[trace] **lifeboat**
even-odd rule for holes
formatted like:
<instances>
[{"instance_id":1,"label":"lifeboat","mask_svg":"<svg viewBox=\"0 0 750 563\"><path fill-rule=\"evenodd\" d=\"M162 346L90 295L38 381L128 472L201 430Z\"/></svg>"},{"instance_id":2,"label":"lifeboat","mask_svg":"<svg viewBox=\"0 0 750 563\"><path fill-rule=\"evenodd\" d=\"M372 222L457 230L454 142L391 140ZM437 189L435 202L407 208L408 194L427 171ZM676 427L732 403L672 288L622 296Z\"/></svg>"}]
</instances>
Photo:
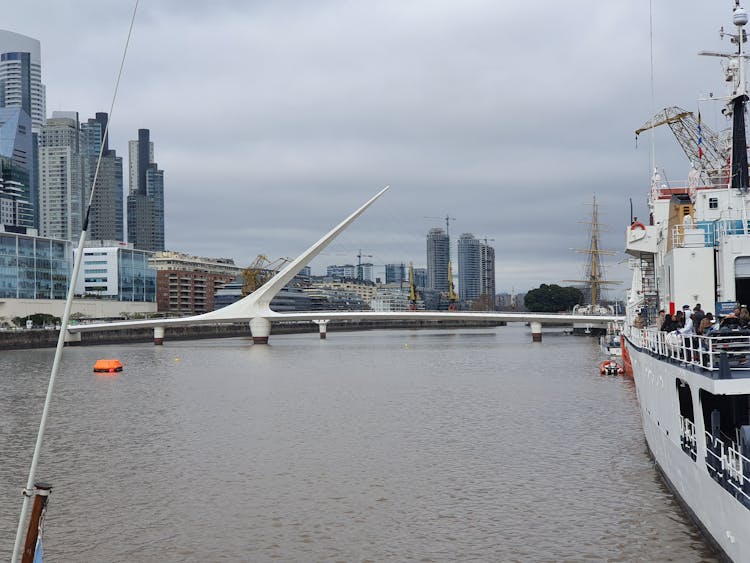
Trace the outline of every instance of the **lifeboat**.
<instances>
[{"instance_id":1,"label":"lifeboat","mask_svg":"<svg viewBox=\"0 0 750 563\"><path fill-rule=\"evenodd\" d=\"M99 373L110 373L121 372L123 368L122 364L119 360L113 359L98 359L95 363L93 371Z\"/></svg>"},{"instance_id":2,"label":"lifeboat","mask_svg":"<svg viewBox=\"0 0 750 563\"><path fill-rule=\"evenodd\" d=\"M600 374L603 375L623 375L624 371L622 367L616 361L610 360L605 360L599 364Z\"/></svg>"}]
</instances>

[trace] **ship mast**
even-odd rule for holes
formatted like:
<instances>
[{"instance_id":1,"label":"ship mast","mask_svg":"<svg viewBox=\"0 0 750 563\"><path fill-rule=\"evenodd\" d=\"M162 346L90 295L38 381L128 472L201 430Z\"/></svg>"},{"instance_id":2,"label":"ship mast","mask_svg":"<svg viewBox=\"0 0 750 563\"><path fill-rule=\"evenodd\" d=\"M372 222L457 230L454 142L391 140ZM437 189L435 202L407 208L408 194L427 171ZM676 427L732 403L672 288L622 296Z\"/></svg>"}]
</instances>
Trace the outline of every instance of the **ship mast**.
<instances>
[{"instance_id":1,"label":"ship mast","mask_svg":"<svg viewBox=\"0 0 750 563\"><path fill-rule=\"evenodd\" d=\"M597 307L600 293L600 286L619 284L623 282L619 281L608 281L604 279L604 271L601 259L600 257L606 255L615 255L615 251L604 250L599 247L599 234L601 225L598 218L598 205L594 196L592 206L592 219L590 223L583 223L591 225L591 237L589 249L575 249L577 252L589 255L587 267L587 279L577 280L564 280L562 281L569 282L586 284L589 288L592 308Z\"/></svg>"},{"instance_id":2,"label":"ship mast","mask_svg":"<svg viewBox=\"0 0 750 563\"><path fill-rule=\"evenodd\" d=\"M744 27L748 22L748 12L739 5L739 0L735 0L735 8L733 14L733 22L737 29L737 34L720 32L721 37L729 36L731 42L737 44L737 52L733 54L701 51L700 55L720 57L729 59L726 71L726 80L730 88L727 106L722 112L728 117L732 116L732 145L730 165L731 172L729 186L746 192L750 186L750 179L748 171L746 129L745 131L745 107L748 99L745 75L745 62L748 56L743 53L743 45L747 40L747 35Z\"/></svg>"}]
</instances>

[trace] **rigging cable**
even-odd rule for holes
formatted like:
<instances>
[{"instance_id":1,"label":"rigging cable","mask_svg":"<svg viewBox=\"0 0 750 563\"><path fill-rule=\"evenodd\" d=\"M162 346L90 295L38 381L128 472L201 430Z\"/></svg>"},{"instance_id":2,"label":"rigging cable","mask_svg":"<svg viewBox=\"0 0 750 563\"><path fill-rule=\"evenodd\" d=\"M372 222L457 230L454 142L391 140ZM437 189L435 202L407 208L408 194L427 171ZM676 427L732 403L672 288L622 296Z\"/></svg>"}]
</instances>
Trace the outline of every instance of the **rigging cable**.
<instances>
[{"instance_id":1,"label":"rigging cable","mask_svg":"<svg viewBox=\"0 0 750 563\"><path fill-rule=\"evenodd\" d=\"M110 107L110 113L103 135L90 195L86 210L79 242L74 260L73 271L71 276L62 320L45 400L26 487L23 492L24 498L12 555L11 563L16 563L21 542L22 534L28 511L35 479L36 472L53 391L59 368L70 316L75 287L83 256L83 250L87 233L90 212L95 193L96 184L109 127L129 44L131 38L138 6L140 0L135 0L133 11Z\"/></svg>"},{"instance_id":2,"label":"rigging cable","mask_svg":"<svg viewBox=\"0 0 750 563\"><path fill-rule=\"evenodd\" d=\"M649 0L649 18L650 62L650 82L651 114L656 116L655 103L654 70L654 42L653 31L654 27L653 20L653 0ZM650 150L650 173L652 174L652 178L656 178L655 145L655 132L653 126L650 131L650 141L651 145Z\"/></svg>"}]
</instances>

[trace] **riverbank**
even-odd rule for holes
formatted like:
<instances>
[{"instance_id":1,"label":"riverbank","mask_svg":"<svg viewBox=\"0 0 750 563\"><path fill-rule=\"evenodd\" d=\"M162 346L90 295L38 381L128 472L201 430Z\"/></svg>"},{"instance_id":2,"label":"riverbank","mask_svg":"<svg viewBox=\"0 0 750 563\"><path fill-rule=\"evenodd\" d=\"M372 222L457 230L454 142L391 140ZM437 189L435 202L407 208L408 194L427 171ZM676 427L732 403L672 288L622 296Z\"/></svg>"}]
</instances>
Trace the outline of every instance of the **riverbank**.
<instances>
[{"instance_id":1,"label":"riverbank","mask_svg":"<svg viewBox=\"0 0 750 563\"><path fill-rule=\"evenodd\" d=\"M378 329L439 329L472 328L504 326L505 322L404 320L382 321L352 320L330 321L326 332L371 330ZM165 341L176 340L194 340L214 338L251 337L248 323L229 324L203 325L165 328ZM32 330L0 331L0 350L47 348L55 348L60 331L53 329L30 329ZM153 342L153 328L142 328L113 331L91 332L81 332L81 342L74 342L69 345L96 345ZM318 332L318 326L308 321L273 322L271 335Z\"/></svg>"}]
</instances>

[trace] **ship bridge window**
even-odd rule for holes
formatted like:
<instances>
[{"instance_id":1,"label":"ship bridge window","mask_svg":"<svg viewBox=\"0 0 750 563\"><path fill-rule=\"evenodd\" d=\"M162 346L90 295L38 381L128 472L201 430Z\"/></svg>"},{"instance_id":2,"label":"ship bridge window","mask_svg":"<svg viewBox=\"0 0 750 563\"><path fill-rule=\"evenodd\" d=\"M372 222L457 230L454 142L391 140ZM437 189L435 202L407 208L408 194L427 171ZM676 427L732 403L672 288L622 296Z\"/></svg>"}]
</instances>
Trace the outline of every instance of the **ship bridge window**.
<instances>
[{"instance_id":1,"label":"ship bridge window","mask_svg":"<svg viewBox=\"0 0 750 563\"><path fill-rule=\"evenodd\" d=\"M718 198L713 197L708 199L709 210L710 209L717 209L718 207Z\"/></svg>"}]
</instances>

